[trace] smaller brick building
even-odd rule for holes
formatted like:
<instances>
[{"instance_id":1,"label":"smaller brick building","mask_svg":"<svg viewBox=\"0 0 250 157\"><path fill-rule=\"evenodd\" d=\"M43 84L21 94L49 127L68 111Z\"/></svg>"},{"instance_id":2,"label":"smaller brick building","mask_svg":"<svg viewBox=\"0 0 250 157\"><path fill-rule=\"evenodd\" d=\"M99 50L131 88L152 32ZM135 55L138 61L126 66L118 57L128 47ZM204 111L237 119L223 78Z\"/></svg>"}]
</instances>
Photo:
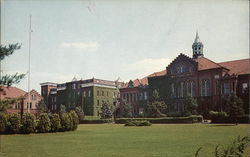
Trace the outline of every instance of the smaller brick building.
<instances>
[{"instance_id":1,"label":"smaller brick building","mask_svg":"<svg viewBox=\"0 0 250 157\"><path fill-rule=\"evenodd\" d=\"M16 98L20 98L20 99L17 103L13 104L12 108L8 109L7 112L10 113L21 113L23 109L23 113L24 113L28 112L28 108L30 109L30 113L34 113L35 114L37 113L37 109L39 102L43 99L41 95L35 90L34 89L30 91L30 93L24 91L20 89L15 87L10 87L2 86L0 87L1 89L0 94L1 100L4 99Z\"/></svg>"}]
</instances>

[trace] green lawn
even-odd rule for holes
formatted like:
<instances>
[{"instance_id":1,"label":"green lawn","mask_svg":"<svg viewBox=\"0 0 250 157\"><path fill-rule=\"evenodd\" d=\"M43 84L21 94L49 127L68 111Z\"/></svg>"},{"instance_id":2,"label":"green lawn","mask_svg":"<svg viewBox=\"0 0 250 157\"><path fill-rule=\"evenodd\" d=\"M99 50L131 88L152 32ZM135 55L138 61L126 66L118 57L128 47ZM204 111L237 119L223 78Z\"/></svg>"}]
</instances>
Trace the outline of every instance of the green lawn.
<instances>
[{"instance_id":1,"label":"green lawn","mask_svg":"<svg viewBox=\"0 0 250 157\"><path fill-rule=\"evenodd\" d=\"M78 131L62 133L37 134L25 135L1 135L1 151L0 156L13 157L191 157L199 147L203 147L200 153L200 157L209 157L217 144L227 144L239 135L244 136L250 134L250 125L225 126L221 125L203 124L155 124L149 127L124 127L123 125L111 124L87 124L83 125L79 125ZM250 152L248 149L248 156L248 157Z\"/></svg>"}]
</instances>

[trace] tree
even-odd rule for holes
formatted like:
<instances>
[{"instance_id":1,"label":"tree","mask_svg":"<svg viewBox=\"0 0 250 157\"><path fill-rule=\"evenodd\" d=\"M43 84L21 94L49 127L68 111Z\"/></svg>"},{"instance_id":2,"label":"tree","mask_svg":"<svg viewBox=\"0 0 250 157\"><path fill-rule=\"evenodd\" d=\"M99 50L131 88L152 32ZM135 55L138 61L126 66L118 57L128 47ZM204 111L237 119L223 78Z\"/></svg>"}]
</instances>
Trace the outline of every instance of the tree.
<instances>
[{"instance_id":1,"label":"tree","mask_svg":"<svg viewBox=\"0 0 250 157\"><path fill-rule=\"evenodd\" d=\"M14 84L18 84L22 78L24 78L25 75L23 74L19 74L17 73L13 75L5 74L7 75L2 75L1 70L1 64L2 60L3 60L7 57L13 54L15 50L17 50L21 48L21 45L17 43L15 44L11 44L7 46L0 45L0 95L4 93L2 88L1 87L2 86L6 86L8 87ZM7 100L0 100L0 112L6 111L12 105L18 100L16 99L9 99Z\"/></svg>"},{"instance_id":2,"label":"tree","mask_svg":"<svg viewBox=\"0 0 250 157\"><path fill-rule=\"evenodd\" d=\"M40 100L42 101L39 101L37 109L38 112L41 113L48 112L48 109L45 103L44 104L44 100Z\"/></svg>"},{"instance_id":3,"label":"tree","mask_svg":"<svg viewBox=\"0 0 250 157\"><path fill-rule=\"evenodd\" d=\"M102 104L101 111L101 118L103 119L107 119L112 118L113 114L112 110L109 104L105 102Z\"/></svg>"},{"instance_id":4,"label":"tree","mask_svg":"<svg viewBox=\"0 0 250 157\"><path fill-rule=\"evenodd\" d=\"M11 86L12 84L16 84L19 83L22 78L24 78L25 75L23 74L19 74L17 73L13 75L9 75L7 74L2 76L1 74L0 79L0 85L4 85ZM4 46L0 45L0 62L5 59L5 57L9 56L13 54L15 50L17 50L21 48L21 45L17 43L15 44L11 44L7 46ZM0 68L1 70L1 66Z\"/></svg>"},{"instance_id":5,"label":"tree","mask_svg":"<svg viewBox=\"0 0 250 157\"><path fill-rule=\"evenodd\" d=\"M163 113L166 112L167 106L164 101L160 100L159 96L159 92L156 90L154 90L152 94L152 96L149 102L146 107L146 111L149 117L163 117L167 115Z\"/></svg>"},{"instance_id":6,"label":"tree","mask_svg":"<svg viewBox=\"0 0 250 157\"><path fill-rule=\"evenodd\" d=\"M187 96L184 101L184 105L186 109L186 113L188 114L192 114L193 115L197 114L197 109L198 105L196 100L192 97L191 96Z\"/></svg>"},{"instance_id":7,"label":"tree","mask_svg":"<svg viewBox=\"0 0 250 157\"><path fill-rule=\"evenodd\" d=\"M61 114L66 112L66 108L65 105L61 105L60 108L60 112Z\"/></svg>"},{"instance_id":8,"label":"tree","mask_svg":"<svg viewBox=\"0 0 250 157\"><path fill-rule=\"evenodd\" d=\"M122 116L128 118L133 117L132 112L132 105L130 103L126 103L123 105Z\"/></svg>"},{"instance_id":9,"label":"tree","mask_svg":"<svg viewBox=\"0 0 250 157\"><path fill-rule=\"evenodd\" d=\"M244 113L243 107L243 103L242 99L241 99L236 96L237 95L233 93L229 95L226 100L226 108L227 106L226 110L231 120L236 123L237 126L238 123L237 119L243 115Z\"/></svg>"},{"instance_id":10,"label":"tree","mask_svg":"<svg viewBox=\"0 0 250 157\"><path fill-rule=\"evenodd\" d=\"M6 112L8 108L12 107L12 105L16 103L22 99L23 98L19 97L17 98L11 98L0 100L0 112Z\"/></svg>"}]
</instances>

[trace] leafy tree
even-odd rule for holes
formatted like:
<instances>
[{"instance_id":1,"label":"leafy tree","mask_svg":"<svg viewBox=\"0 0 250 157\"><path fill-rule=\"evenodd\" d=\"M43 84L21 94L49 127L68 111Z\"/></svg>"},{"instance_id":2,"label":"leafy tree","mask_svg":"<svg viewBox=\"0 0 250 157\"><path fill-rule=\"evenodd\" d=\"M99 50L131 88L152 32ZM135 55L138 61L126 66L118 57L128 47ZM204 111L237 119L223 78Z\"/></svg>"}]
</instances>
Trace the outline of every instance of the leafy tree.
<instances>
[{"instance_id":1,"label":"leafy tree","mask_svg":"<svg viewBox=\"0 0 250 157\"><path fill-rule=\"evenodd\" d=\"M60 112L61 114L66 112L66 106L65 105L61 105L60 108Z\"/></svg>"},{"instance_id":2,"label":"leafy tree","mask_svg":"<svg viewBox=\"0 0 250 157\"><path fill-rule=\"evenodd\" d=\"M23 74L19 74L17 73L13 75L6 75L0 76L0 85L4 85L11 86L12 84L16 84L19 83L22 78L24 78L25 75ZM17 50L21 48L21 45L17 43L15 44L11 44L7 46L0 45L0 62L5 59L5 57L9 56L13 54L15 50Z\"/></svg>"},{"instance_id":3,"label":"leafy tree","mask_svg":"<svg viewBox=\"0 0 250 157\"><path fill-rule=\"evenodd\" d=\"M40 100L42 101L39 101L38 105L37 110L39 113L44 113L48 112L48 109L45 103L44 104L44 100Z\"/></svg>"},{"instance_id":4,"label":"leafy tree","mask_svg":"<svg viewBox=\"0 0 250 157\"><path fill-rule=\"evenodd\" d=\"M102 104L101 111L101 118L103 119L107 119L112 118L113 114L111 113L113 113L111 108L110 105L105 102Z\"/></svg>"},{"instance_id":5,"label":"leafy tree","mask_svg":"<svg viewBox=\"0 0 250 157\"><path fill-rule=\"evenodd\" d=\"M7 75L2 75L1 70L1 64L2 60L3 60L7 57L13 54L15 50L17 50L21 48L21 45L17 43L15 44L11 44L7 46L0 45L0 90L0 94L3 94L3 89L1 87L6 85L8 87L14 84L15 84L19 83L22 78L24 78L25 75L23 74L19 74L17 73L13 75L5 74ZM4 112L16 102L16 99L11 100L11 99L7 100L0 100L0 112Z\"/></svg>"},{"instance_id":6,"label":"leafy tree","mask_svg":"<svg viewBox=\"0 0 250 157\"><path fill-rule=\"evenodd\" d=\"M186 113L188 114L192 114L193 115L197 114L197 109L198 105L196 100L192 97L191 96L187 96L184 101L184 104L186 109Z\"/></svg>"},{"instance_id":7,"label":"leafy tree","mask_svg":"<svg viewBox=\"0 0 250 157\"><path fill-rule=\"evenodd\" d=\"M12 107L12 105L18 102L23 98L20 97L18 98L11 98L0 100L0 112L6 112L7 110L8 109Z\"/></svg>"},{"instance_id":8,"label":"leafy tree","mask_svg":"<svg viewBox=\"0 0 250 157\"><path fill-rule=\"evenodd\" d=\"M160 100L159 93L157 90L154 90L152 94L152 97L151 97L149 102L146 107L146 111L149 117L163 117L167 115L163 113L166 112L167 106L164 101Z\"/></svg>"},{"instance_id":9,"label":"leafy tree","mask_svg":"<svg viewBox=\"0 0 250 157\"><path fill-rule=\"evenodd\" d=\"M226 105L227 109L226 109L229 116L233 121L234 122L237 124L239 122L236 120L244 114L243 106L243 102L242 99L239 98L233 93L229 95L226 100Z\"/></svg>"},{"instance_id":10,"label":"leafy tree","mask_svg":"<svg viewBox=\"0 0 250 157\"><path fill-rule=\"evenodd\" d=\"M133 117L132 112L132 105L129 103L125 103L123 106L122 116L128 118L129 118Z\"/></svg>"},{"instance_id":11,"label":"leafy tree","mask_svg":"<svg viewBox=\"0 0 250 157\"><path fill-rule=\"evenodd\" d=\"M75 111L78 116L79 120L83 120L85 115L84 114L83 110L82 110L81 106L79 106L75 108Z\"/></svg>"}]
</instances>

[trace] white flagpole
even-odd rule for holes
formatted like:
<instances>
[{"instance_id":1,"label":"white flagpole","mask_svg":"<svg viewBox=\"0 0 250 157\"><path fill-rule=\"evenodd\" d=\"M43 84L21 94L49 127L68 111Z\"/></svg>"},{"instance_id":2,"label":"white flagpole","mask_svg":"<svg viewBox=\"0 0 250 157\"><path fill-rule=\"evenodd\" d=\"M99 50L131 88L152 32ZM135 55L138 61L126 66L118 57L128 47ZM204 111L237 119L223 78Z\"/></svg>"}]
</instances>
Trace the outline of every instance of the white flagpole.
<instances>
[{"instance_id":1,"label":"white flagpole","mask_svg":"<svg viewBox=\"0 0 250 157\"><path fill-rule=\"evenodd\" d=\"M28 72L28 99L27 112L30 113L30 71L31 73L30 69L30 65L31 51L31 31L32 33L31 24L31 19L32 15L30 15L30 19L29 32L29 52L28 65L28 69L29 67Z\"/></svg>"}]
</instances>

